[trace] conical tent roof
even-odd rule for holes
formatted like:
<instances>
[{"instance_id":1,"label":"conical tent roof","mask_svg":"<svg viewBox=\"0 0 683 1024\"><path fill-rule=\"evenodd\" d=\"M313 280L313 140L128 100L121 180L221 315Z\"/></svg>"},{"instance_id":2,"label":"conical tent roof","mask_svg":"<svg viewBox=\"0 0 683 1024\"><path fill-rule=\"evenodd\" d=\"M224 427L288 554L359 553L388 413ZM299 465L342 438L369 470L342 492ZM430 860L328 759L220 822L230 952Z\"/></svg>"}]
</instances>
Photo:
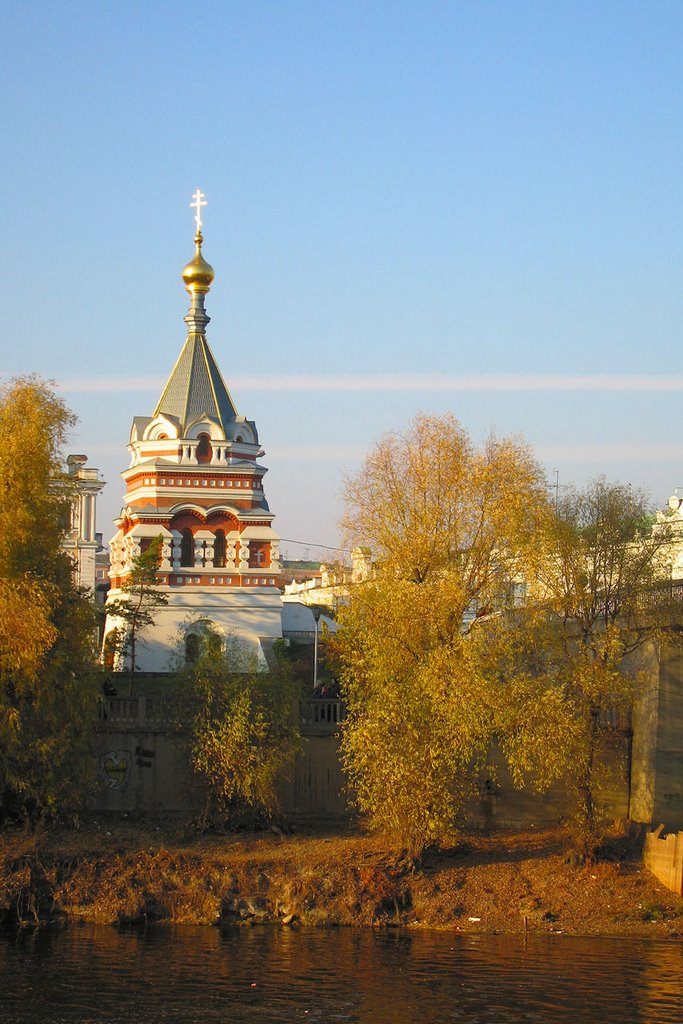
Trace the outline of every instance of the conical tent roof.
<instances>
[{"instance_id":1,"label":"conical tent roof","mask_svg":"<svg viewBox=\"0 0 683 1024\"><path fill-rule=\"evenodd\" d=\"M175 417L180 422L182 434L193 421L205 414L216 420L226 434L228 424L235 421L237 413L206 338L203 334L190 333L174 367L154 411L154 418L161 413Z\"/></svg>"}]
</instances>

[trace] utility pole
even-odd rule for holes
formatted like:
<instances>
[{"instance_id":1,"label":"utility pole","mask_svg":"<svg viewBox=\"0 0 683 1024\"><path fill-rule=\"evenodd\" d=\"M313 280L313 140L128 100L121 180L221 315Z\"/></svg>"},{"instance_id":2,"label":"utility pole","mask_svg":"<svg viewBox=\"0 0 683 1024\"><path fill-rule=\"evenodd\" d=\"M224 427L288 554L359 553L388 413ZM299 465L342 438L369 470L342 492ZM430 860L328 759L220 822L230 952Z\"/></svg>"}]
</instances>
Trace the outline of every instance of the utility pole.
<instances>
[{"instance_id":1,"label":"utility pole","mask_svg":"<svg viewBox=\"0 0 683 1024\"><path fill-rule=\"evenodd\" d=\"M314 617L314 654L313 677L313 690L315 691L317 684L318 660L318 625L322 610L320 607L313 606L311 609Z\"/></svg>"}]
</instances>

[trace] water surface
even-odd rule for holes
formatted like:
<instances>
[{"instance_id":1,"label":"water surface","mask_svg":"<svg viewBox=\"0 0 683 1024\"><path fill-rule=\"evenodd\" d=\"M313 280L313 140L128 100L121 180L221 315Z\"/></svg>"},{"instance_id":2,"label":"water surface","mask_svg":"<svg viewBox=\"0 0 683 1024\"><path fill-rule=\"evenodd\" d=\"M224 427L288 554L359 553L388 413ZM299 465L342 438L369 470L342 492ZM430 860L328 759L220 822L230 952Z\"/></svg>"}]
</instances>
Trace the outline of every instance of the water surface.
<instances>
[{"instance_id":1,"label":"water surface","mask_svg":"<svg viewBox=\"0 0 683 1024\"><path fill-rule=\"evenodd\" d=\"M4 1024L110 1024L286 1022L353 1022L357 1024L406 1024L548 1022L618 1022L624 1024L680 1024L683 1019L683 945L630 939L581 939L562 936L461 936L440 932L380 932L365 930L328 930L172 928L158 928L142 933L103 928L72 926L64 930L24 931L0 941L0 1021Z\"/></svg>"}]
</instances>

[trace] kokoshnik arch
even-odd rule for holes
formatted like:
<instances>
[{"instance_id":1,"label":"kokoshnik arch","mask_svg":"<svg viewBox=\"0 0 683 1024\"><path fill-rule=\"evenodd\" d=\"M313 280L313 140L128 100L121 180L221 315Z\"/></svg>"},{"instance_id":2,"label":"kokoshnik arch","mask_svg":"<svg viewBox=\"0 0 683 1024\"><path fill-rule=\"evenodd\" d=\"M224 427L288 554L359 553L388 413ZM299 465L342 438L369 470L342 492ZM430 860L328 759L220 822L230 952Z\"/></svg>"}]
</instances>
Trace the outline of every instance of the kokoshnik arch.
<instances>
[{"instance_id":1,"label":"kokoshnik arch","mask_svg":"<svg viewBox=\"0 0 683 1024\"><path fill-rule=\"evenodd\" d=\"M136 664L141 671L167 671L180 642L210 625L219 634L240 638L265 668L264 648L282 635L280 582L279 539L271 525L274 518L264 495L263 478L267 470L258 460L263 454L255 423L238 414L205 336L210 319L203 306L215 274L202 255L201 209L206 202L198 189L191 204L196 210L195 255L181 273L191 300L189 312L184 318L188 328L187 339L151 416L134 417L129 441L130 465L122 474L126 487L125 501L110 546L110 601L126 597L122 591L133 560L160 534L162 538L161 559L157 573L158 587L168 596L168 604L155 611L155 625L144 631L144 644L137 653ZM124 625L110 614L105 625L105 648L109 634Z\"/></svg>"}]
</instances>

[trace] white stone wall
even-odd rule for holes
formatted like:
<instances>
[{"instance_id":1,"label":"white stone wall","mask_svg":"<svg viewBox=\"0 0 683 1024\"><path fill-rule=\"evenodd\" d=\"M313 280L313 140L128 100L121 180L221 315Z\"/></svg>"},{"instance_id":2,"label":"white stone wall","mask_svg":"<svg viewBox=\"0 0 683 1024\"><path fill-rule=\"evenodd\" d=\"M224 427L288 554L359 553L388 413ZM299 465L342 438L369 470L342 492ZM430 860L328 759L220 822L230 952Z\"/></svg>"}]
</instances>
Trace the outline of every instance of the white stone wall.
<instances>
[{"instance_id":1,"label":"white stone wall","mask_svg":"<svg viewBox=\"0 0 683 1024\"><path fill-rule=\"evenodd\" d=\"M184 638L194 623L203 619L226 637L239 636L254 655L259 668L265 670L267 666L259 638L275 639L282 637L282 604L280 592L275 588L243 588L213 593L201 587L183 586L182 590L169 592L169 604L154 611L155 624L140 633L136 650L137 670L145 672L170 672L184 657ZM115 600L126 596L119 590L111 590L108 599ZM107 633L117 626L116 620L107 617Z\"/></svg>"}]
</instances>

